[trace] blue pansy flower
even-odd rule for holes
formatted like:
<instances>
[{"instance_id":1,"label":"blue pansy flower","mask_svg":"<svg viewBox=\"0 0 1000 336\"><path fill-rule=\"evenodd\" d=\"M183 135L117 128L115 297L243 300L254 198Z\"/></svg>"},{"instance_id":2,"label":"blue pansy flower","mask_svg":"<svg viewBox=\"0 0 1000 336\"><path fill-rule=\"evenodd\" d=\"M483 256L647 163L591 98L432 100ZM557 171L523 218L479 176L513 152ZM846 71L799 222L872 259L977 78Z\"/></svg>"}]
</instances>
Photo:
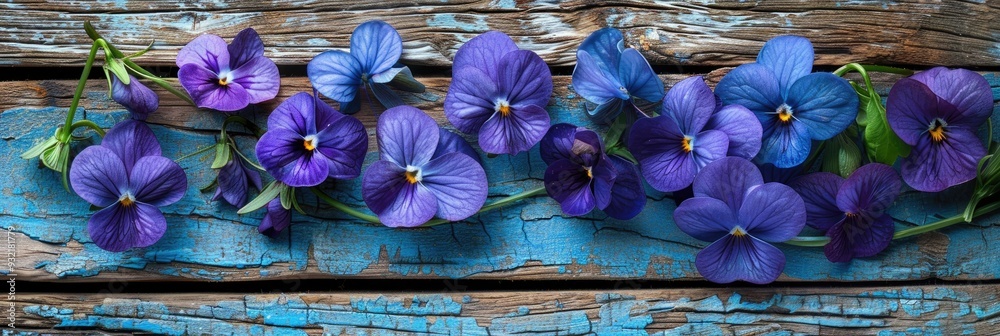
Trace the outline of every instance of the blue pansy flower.
<instances>
[{"instance_id":1,"label":"blue pansy flower","mask_svg":"<svg viewBox=\"0 0 1000 336\"><path fill-rule=\"evenodd\" d=\"M579 47L577 53L577 63L572 76L573 89L589 102L598 105L593 110L588 109L588 114L600 123L609 123L624 111L634 120L641 111L634 105L634 99L638 98L650 102L659 102L664 96L663 83L653 70L647 61L635 48L625 48L622 33L615 28L605 28L592 33Z\"/></svg>"}]
</instances>

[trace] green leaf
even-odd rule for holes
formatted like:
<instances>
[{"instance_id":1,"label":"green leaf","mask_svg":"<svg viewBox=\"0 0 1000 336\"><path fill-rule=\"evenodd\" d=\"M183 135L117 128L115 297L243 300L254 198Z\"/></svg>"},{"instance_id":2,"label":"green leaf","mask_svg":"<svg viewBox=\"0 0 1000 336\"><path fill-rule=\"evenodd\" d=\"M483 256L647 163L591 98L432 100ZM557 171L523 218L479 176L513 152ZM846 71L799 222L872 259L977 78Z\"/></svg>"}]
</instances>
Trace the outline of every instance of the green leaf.
<instances>
[{"instance_id":1,"label":"green leaf","mask_svg":"<svg viewBox=\"0 0 1000 336\"><path fill-rule=\"evenodd\" d=\"M212 183L211 183L208 185L199 189L200 192L203 193L211 191L214 188L218 185L218 179L216 178L217 179L213 179Z\"/></svg>"},{"instance_id":2,"label":"green leaf","mask_svg":"<svg viewBox=\"0 0 1000 336\"><path fill-rule=\"evenodd\" d=\"M849 82L852 87L853 87L859 98L859 109L856 119L856 121L860 127L866 127L868 122L867 111L867 107L869 103L870 99L868 91L864 88L858 84L854 82Z\"/></svg>"},{"instance_id":3,"label":"green leaf","mask_svg":"<svg viewBox=\"0 0 1000 336\"><path fill-rule=\"evenodd\" d=\"M621 113L612 123L605 137L606 148L623 147L624 142L623 138L630 125L628 118L625 113Z\"/></svg>"},{"instance_id":4,"label":"green leaf","mask_svg":"<svg viewBox=\"0 0 1000 336\"><path fill-rule=\"evenodd\" d=\"M65 171L68 166L68 157L69 151L68 144L60 142L53 146L46 149L41 155L41 160L44 165L50 169L59 172Z\"/></svg>"},{"instance_id":5,"label":"green leaf","mask_svg":"<svg viewBox=\"0 0 1000 336\"><path fill-rule=\"evenodd\" d=\"M281 190L280 195L280 201L283 208L287 210L292 208L292 204L295 203L295 188L288 187Z\"/></svg>"},{"instance_id":6,"label":"green leaf","mask_svg":"<svg viewBox=\"0 0 1000 336\"><path fill-rule=\"evenodd\" d=\"M103 67L115 75L123 84L128 85L130 84L130 77L124 64L120 60L113 58L107 58Z\"/></svg>"},{"instance_id":7,"label":"green leaf","mask_svg":"<svg viewBox=\"0 0 1000 336\"><path fill-rule=\"evenodd\" d=\"M625 148L621 146L617 146L608 149L607 154L610 155L614 155L619 156L628 160L633 164L638 164L637 159L635 159L633 155Z\"/></svg>"},{"instance_id":8,"label":"green leaf","mask_svg":"<svg viewBox=\"0 0 1000 336\"><path fill-rule=\"evenodd\" d=\"M50 148L58 143L56 136L53 136L35 145L20 155L21 159L31 159L37 157Z\"/></svg>"},{"instance_id":9,"label":"green leaf","mask_svg":"<svg viewBox=\"0 0 1000 336\"><path fill-rule=\"evenodd\" d=\"M823 165L822 170L828 172L834 173L846 178L858 168L860 167L861 161L861 155L860 150L847 134L843 133L827 141L826 147L824 151Z\"/></svg>"},{"instance_id":10,"label":"green leaf","mask_svg":"<svg viewBox=\"0 0 1000 336\"><path fill-rule=\"evenodd\" d=\"M278 181L272 181L252 200L246 205L243 208L239 209L237 213L242 215L259 209L267 205L273 199L280 196L284 189L288 188L288 186Z\"/></svg>"},{"instance_id":11,"label":"green leaf","mask_svg":"<svg viewBox=\"0 0 1000 336\"><path fill-rule=\"evenodd\" d=\"M216 143L215 158L211 165L211 169L218 169L223 167L230 162L232 154L230 149L228 143L224 141L220 141L217 145Z\"/></svg>"},{"instance_id":12,"label":"green leaf","mask_svg":"<svg viewBox=\"0 0 1000 336\"><path fill-rule=\"evenodd\" d=\"M889 126L886 116L886 111L881 102L881 98L876 95L875 97L870 97L865 107L868 121L864 134L864 141L870 161L891 165L897 160L897 157L906 157L909 155L911 148L899 138Z\"/></svg>"}]
</instances>

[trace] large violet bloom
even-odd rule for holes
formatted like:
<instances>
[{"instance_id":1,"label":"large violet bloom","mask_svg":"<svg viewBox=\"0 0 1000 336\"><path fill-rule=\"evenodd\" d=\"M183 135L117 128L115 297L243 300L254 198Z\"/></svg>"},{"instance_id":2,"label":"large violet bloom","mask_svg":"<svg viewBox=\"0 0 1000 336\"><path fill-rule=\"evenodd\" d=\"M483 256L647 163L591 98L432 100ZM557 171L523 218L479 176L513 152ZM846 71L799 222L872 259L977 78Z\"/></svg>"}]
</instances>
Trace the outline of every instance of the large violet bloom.
<instances>
[{"instance_id":1,"label":"large violet bloom","mask_svg":"<svg viewBox=\"0 0 1000 336\"><path fill-rule=\"evenodd\" d=\"M808 39L797 36L779 36L768 41L759 52L756 62L739 66L728 73L716 87L716 92L724 103L742 105L755 113L763 127L763 143L757 160L761 163L772 163L779 168L789 168L800 164L808 157L812 140L827 140L840 133L856 118L859 100L856 93L846 80L830 73L811 73L814 55L812 46Z\"/></svg>"},{"instance_id":2,"label":"large violet bloom","mask_svg":"<svg viewBox=\"0 0 1000 336\"><path fill-rule=\"evenodd\" d=\"M823 247L825 255L831 262L846 262L856 257L868 257L876 255L888 246L894 234L894 225L892 217L886 211L893 203L900 192L902 184L898 175L890 166L874 163L859 167L847 180L835 174L822 172L810 174L797 179L792 186L804 200L807 213L807 224L824 233L831 241Z\"/></svg>"},{"instance_id":3,"label":"large violet bloom","mask_svg":"<svg viewBox=\"0 0 1000 336\"><path fill-rule=\"evenodd\" d=\"M219 169L217 180L217 190L213 197L213 201L223 199L231 205L241 208L247 204L248 200L248 193L251 187L261 191L262 185L261 177L259 172L249 167L238 154L231 154L231 160Z\"/></svg>"},{"instance_id":4,"label":"large violet bloom","mask_svg":"<svg viewBox=\"0 0 1000 336\"><path fill-rule=\"evenodd\" d=\"M266 205L266 213L258 227L259 233L266 235L272 238L276 237L286 228L291 224L291 211L285 208L281 205L280 198L275 198Z\"/></svg>"},{"instance_id":5,"label":"large violet bloom","mask_svg":"<svg viewBox=\"0 0 1000 336\"><path fill-rule=\"evenodd\" d=\"M676 84L664 96L661 115L653 118L643 118L636 121L629 136L628 148L639 162L641 170L647 182L657 190L665 192L677 191L690 186L698 171L706 165L727 155L751 159L756 155L761 146L761 125L752 112L740 105L721 106L712 92L701 77L690 77Z\"/></svg>"},{"instance_id":6,"label":"large violet bloom","mask_svg":"<svg viewBox=\"0 0 1000 336\"><path fill-rule=\"evenodd\" d=\"M454 75L445 100L444 111L449 121L461 132L472 134L478 133L480 146L485 152L493 154L515 154L528 150L542 138L549 128L550 118L545 109L552 93L552 80L550 71L544 61L533 52L519 49L507 35L496 31L490 31L474 38L463 45L456 54L453 66Z\"/></svg>"},{"instance_id":7,"label":"large violet bloom","mask_svg":"<svg viewBox=\"0 0 1000 336\"><path fill-rule=\"evenodd\" d=\"M183 197L187 188L186 175L180 166L171 160L162 156L160 146L152 132L144 123L128 119L109 130L99 146L89 146L80 153L73 162L70 172L73 190L85 200L96 206L104 208L93 215L88 222L88 232L96 245L105 250L117 252L136 247L144 247L154 244L162 237L166 229L166 219L158 208L175 203Z\"/></svg>"},{"instance_id":8,"label":"large violet bloom","mask_svg":"<svg viewBox=\"0 0 1000 336\"><path fill-rule=\"evenodd\" d=\"M380 117L377 126L377 136L381 159L367 168L362 181L362 193L364 201L384 225L392 227L412 227L421 225L435 216L451 221L462 220L476 213L485 202L488 188L485 172L481 165L459 148L465 146L441 145L441 131L433 119L414 107L400 106L386 110Z\"/></svg>"},{"instance_id":9,"label":"large violet bloom","mask_svg":"<svg viewBox=\"0 0 1000 336\"><path fill-rule=\"evenodd\" d=\"M785 264L785 255L770 243L783 242L795 237L805 225L807 215L802 198L790 187L777 183L764 183L760 172L751 162L741 158L727 157L708 164L698 174L693 184L694 197L684 200L675 211L673 216L678 228L697 239L713 243L697 254L695 262L699 273L707 279L717 283L728 283L738 280L761 284L773 282L781 273Z\"/></svg>"},{"instance_id":10,"label":"large violet bloom","mask_svg":"<svg viewBox=\"0 0 1000 336\"><path fill-rule=\"evenodd\" d=\"M354 117L343 115L317 98L305 93L297 93L280 104L269 116L267 125L268 129L256 145L256 153L261 164L275 179L293 187L309 187L318 185L328 178L339 179L351 179L359 176L368 144L367 132L363 125Z\"/></svg>"},{"instance_id":11,"label":"large violet bloom","mask_svg":"<svg viewBox=\"0 0 1000 336\"><path fill-rule=\"evenodd\" d=\"M573 216L585 215L597 207L610 216L619 219L630 219L639 214L646 202L645 194L636 167L626 159L617 156L605 154L602 142L596 132L569 124L562 123L552 126L541 142L540 148L541 156L548 166L544 176L546 191L551 197L560 203L564 213Z\"/></svg>"},{"instance_id":12,"label":"large violet bloom","mask_svg":"<svg viewBox=\"0 0 1000 336\"><path fill-rule=\"evenodd\" d=\"M962 69L949 70L943 67L937 67L900 80L894 84L888 96L886 116L891 127L904 142L912 146L912 153L902 162L901 169L903 180L914 189L927 192L936 192L973 179L976 175L978 162L986 153L986 149L975 133L990 116L993 108L993 98L990 85L983 76L971 71Z\"/></svg>"},{"instance_id":13,"label":"large violet bloom","mask_svg":"<svg viewBox=\"0 0 1000 336\"><path fill-rule=\"evenodd\" d=\"M653 70L646 59L634 48L625 48L622 33L615 28L603 28L593 33L582 42L577 51L577 64L574 69L572 79L574 90L589 102L598 105L592 110L588 110L588 114L600 123L610 123L623 112L631 114L632 121L639 117L633 100L637 98L650 102L659 102L664 96L663 83Z\"/></svg>"},{"instance_id":14,"label":"large violet bloom","mask_svg":"<svg viewBox=\"0 0 1000 336\"><path fill-rule=\"evenodd\" d=\"M265 46L254 29L248 28L240 32L234 39L232 44L227 45L221 37L208 34L197 37L179 51L176 62L179 68L178 77L181 84L199 107L228 112L237 111L250 105L273 99L279 91L280 79L276 63L263 55Z\"/></svg>"},{"instance_id":15,"label":"large violet bloom","mask_svg":"<svg viewBox=\"0 0 1000 336\"><path fill-rule=\"evenodd\" d=\"M324 95L340 103L340 108L343 113L352 114L359 110L362 97L359 91L365 92L365 85L369 86L377 99L387 108L403 105L402 100L388 87L392 87L411 92L424 92L424 86L412 78L409 68L398 63L402 52L402 40L397 31L390 25L381 21L369 21L361 24L353 31L350 40L350 53L337 50L326 51L316 56L308 63L307 70L308 76L315 89Z\"/></svg>"},{"instance_id":16,"label":"large violet bloom","mask_svg":"<svg viewBox=\"0 0 1000 336\"><path fill-rule=\"evenodd\" d=\"M130 83L126 85L114 75L111 76L112 99L127 109L131 114L132 119L139 120L146 120L149 115L157 110L159 101L158 96L150 89L139 81L133 76L129 75Z\"/></svg>"}]
</instances>

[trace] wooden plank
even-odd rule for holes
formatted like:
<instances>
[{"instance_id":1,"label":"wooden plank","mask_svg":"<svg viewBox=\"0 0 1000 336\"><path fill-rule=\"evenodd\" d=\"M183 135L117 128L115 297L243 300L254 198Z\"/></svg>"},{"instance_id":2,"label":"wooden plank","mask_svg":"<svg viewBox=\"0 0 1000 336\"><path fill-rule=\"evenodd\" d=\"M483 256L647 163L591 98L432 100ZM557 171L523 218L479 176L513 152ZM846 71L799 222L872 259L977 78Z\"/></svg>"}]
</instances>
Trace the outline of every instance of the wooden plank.
<instances>
[{"instance_id":1,"label":"wooden plank","mask_svg":"<svg viewBox=\"0 0 1000 336\"><path fill-rule=\"evenodd\" d=\"M705 245L678 230L671 220L674 201L649 189L649 202L643 213L633 221L612 221L599 212L578 218L564 217L556 203L547 198L537 198L477 216L458 224L414 230L397 230L354 221L327 207L307 209L317 217L295 216L291 231L274 240L255 232L261 213L237 216L233 207L210 202L211 194L200 194L197 189L210 183L216 174L209 169L210 154L180 162L189 176L189 191L183 200L164 209L170 227L162 241L148 248L113 254L97 249L84 229L91 212L87 203L63 190L55 173L17 156L37 141L52 134L55 125L63 120L66 109L40 106L65 105L71 82L66 81L0 82L0 91L7 92L0 118L0 171L11 178L0 179L0 227L11 231L17 243L19 279L35 281L184 280L235 281L265 279L355 277L370 278L595 279L698 279L693 256ZM926 279L1000 279L1000 216L991 216L943 231L895 242L879 256L841 265L827 262L820 249L782 246L789 260L782 281L884 281ZM168 157L176 158L213 143L222 113L195 110L162 93L164 107L156 113L154 129ZM487 159L487 173L491 183L490 197L500 197L540 186L545 166L536 149L530 153ZM961 212L970 190L966 187L935 194L907 192L892 210L900 228L932 222ZM578 98L568 90L568 78L559 76L549 111L555 121L589 125ZM93 81L86 91L84 105L92 109L88 117L106 128L127 115L106 98L106 89ZM447 78L426 78L430 93L406 98L444 123L440 110ZM358 179L329 187L336 198L363 209ZM281 97L306 87L305 79L286 79ZM1000 100L1000 75L986 72L996 98ZM360 115L374 135L372 111L363 111ZM883 92L892 78L876 78ZM302 195L303 203L316 204L312 195ZM665 76L669 87L681 76ZM713 81L722 74L717 72L708 76ZM369 162L378 156L373 152L368 155Z\"/></svg>"},{"instance_id":2,"label":"wooden plank","mask_svg":"<svg viewBox=\"0 0 1000 336\"><path fill-rule=\"evenodd\" d=\"M399 3L371 0L327 2L319 1L276 2L238 1L191 2L126 0L110 2L76 2L24 1L0 4L0 19L6 23L0 31L0 66L81 66L90 47L81 23L91 19L102 32L126 51L141 49L156 39L156 49L142 59L150 64L172 65L178 49L200 33L211 33L230 38L243 28L253 27L261 33L269 55L280 64L302 65L324 50L347 47L349 34L358 23L372 19L385 19L399 30L405 42L403 61L411 65L448 66L458 46L472 37L487 30L501 30L514 37L521 47L534 50L553 66L573 66L577 46L590 32L609 26L624 29L629 44L640 48L654 64L713 66L731 66L752 61L765 39L782 34L799 34L809 37L816 46L818 64L837 65L853 62L962 66L1000 66L1000 26L993 24L1000 15L1000 4L994 1L792 1L742 2L702 0L689 3L624 1L596 2L583 0L563 2L549 0L529 1L495 0L445 2L421 0Z\"/></svg>"},{"instance_id":3,"label":"wooden plank","mask_svg":"<svg viewBox=\"0 0 1000 336\"><path fill-rule=\"evenodd\" d=\"M999 285L951 286L910 287L658 289L631 290L535 292L470 292L375 294L358 293L222 294L209 293L171 294L18 294L16 305L17 329L29 335L39 332L85 330L108 332L144 332L173 335L192 334L244 335L285 334L450 334L473 335L533 333L572 335L603 334L632 335L821 335L930 334L935 335L994 334L1000 331L1000 304L997 299Z\"/></svg>"}]
</instances>

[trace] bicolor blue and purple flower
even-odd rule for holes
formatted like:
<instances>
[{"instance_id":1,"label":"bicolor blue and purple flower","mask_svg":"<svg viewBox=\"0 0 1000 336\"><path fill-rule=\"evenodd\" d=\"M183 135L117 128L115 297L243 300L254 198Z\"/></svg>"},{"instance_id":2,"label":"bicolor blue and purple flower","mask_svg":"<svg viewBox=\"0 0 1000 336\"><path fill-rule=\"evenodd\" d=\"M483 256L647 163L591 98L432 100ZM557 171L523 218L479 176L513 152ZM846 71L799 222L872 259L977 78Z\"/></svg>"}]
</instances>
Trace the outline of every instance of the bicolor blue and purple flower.
<instances>
[{"instance_id":1,"label":"bicolor blue and purple flower","mask_svg":"<svg viewBox=\"0 0 1000 336\"><path fill-rule=\"evenodd\" d=\"M572 82L574 90L587 101L596 105L594 109L588 109L588 114L599 123L610 123L622 113L627 113L632 121L645 114L634 104L636 98L649 102L659 102L664 96L663 84L646 59L635 48L625 48L622 33L615 28L604 28L594 32L583 41L577 50L577 63L572 74Z\"/></svg>"},{"instance_id":2,"label":"bicolor blue and purple flower","mask_svg":"<svg viewBox=\"0 0 1000 336\"><path fill-rule=\"evenodd\" d=\"M209 34L202 35L190 42L178 52L176 63L179 68L178 77L181 84L199 107L228 112L238 111L252 104L263 102L274 98L279 91L280 79L276 64L264 55L264 44L254 29L248 28L238 33L231 44L227 45L221 37Z\"/></svg>"}]
</instances>

